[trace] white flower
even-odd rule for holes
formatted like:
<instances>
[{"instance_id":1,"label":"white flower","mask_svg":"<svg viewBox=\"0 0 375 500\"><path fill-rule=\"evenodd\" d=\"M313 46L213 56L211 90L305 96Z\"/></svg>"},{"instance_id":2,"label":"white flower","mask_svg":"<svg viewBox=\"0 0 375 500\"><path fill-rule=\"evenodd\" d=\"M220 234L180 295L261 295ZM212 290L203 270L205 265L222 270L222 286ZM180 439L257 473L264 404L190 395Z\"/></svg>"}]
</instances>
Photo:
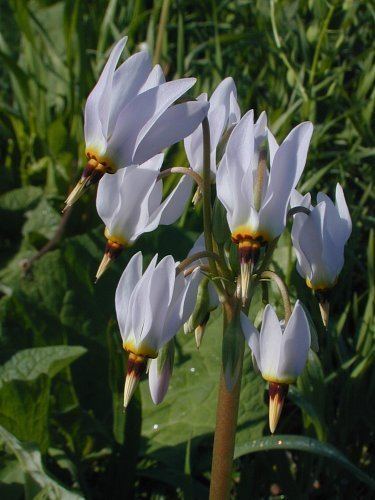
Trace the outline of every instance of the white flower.
<instances>
[{"instance_id":1,"label":"white flower","mask_svg":"<svg viewBox=\"0 0 375 500\"><path fill-rule=\"evenodd\" d=\"M297 301L290 318L285 327L279 320L272 306L268 304L264 311L260 335L245 315L241 316L241 323L244 334L255 358L257 367L260 371L263 378L269 382L270 404L269 421L272 434L276 427L288 389L288 385L295 382L297 378L302 372L306 363L311 341L309 323L301 303Z\"/></svg>"},{"instance_id":2,"label":"white flower","mask_svg":"<svg viewBox=\"0 0 375 500\"><path fill-rule=\"evenodd\" d=\"M299 213L295 214L292 230L292 240L297 259L297 269L299 273L306 281L309 287L316 291L324 291L334 286L341 271L344 263L344 248L353 228L349 212L341 185L337 183L335 205L330 198L323 193L318 193L316 207L311 206L311 197L308 193L304 198L296 192L292 195L291 206L303 206L311 210L310 215Z\"/></svg>"},{"instance_id":3,"label":"white flower","mask_svg":"<svg viewBox=\"0 0 375 500\"><path fill-rule=\"evenodd\" d=\"M98 182L105 172L112 173L119 169L130 165L143 163L169 146L179 141L191 133L205 117L209 105L204 102L187 102L171 106L174 102L193 86L196 80L192 78L186 78L165 83L165 79L160 66L151 67L151 61L148 52L142 51L130 57L116 69L117 64L126 42L126 38L122 38L114 47L97 83L87 99L85 110L85 129L86 152L89 161L81 179L66 201L68 206L72 205L88 185Z\"/></svg>"},{"instance_id":4,"label":"white flower","mask_svg":"<svg viewBox=\"0 0 375 500\"><path fill-rule=\"evenodd\" d=\"M303 123L294 128L279 147L267 127L267 119L264 112L255 124L252 109L238 123L231 134L217 173L217 195L227 211L227 219L232 235L233 241L239 245L239 253L241 264L241 286L242 298L246 300L250 271L250 263L256 261L260 248L279 236L285 228L287 211L291 194L298 182L304 168L313 127L310 122ZM266 169L265 155L262 151L262 145L267 137L270 160L270 172Z\"/></svg>"},{"instance_id":5,"label":"white flower","mask_svg":"<svg viewBox=\"0 0 375 500\"><path fill-rule=\"evenodd\" d=\"M216 173L216 165L217 161L216 152L218 146L223 137L240 119L240 110L236 100L237 96L236 86L232 78L228 77L219 84L213 93L209 101L210 107L207 116L210 128L210 142L211 174L214 180ZM200 125L191 135L185 138L184 143L186 154L191 168L202 176L203 172L203 132ZM198 99L202 101L207 101L207 94L202 94Z\"/></svg>"},{"instance_id":6,"label":"white flower","mask_svg":"<svg viewBox=\"0 0 375 500\"><path fill-rule=\"evenodd\" d=\"M152 231L160 224L172 224L180 217L191 194L192 182L188 176L183 176L175 188L164 201L162 201L163 187L163 180L157 180L163 162L164 154L159 154L139 166L132 166L121 170L112 175L105 175L99 184L96 202L98 214L106 225L105 234L108 241L105 254L97 273L97 279L101 276L112 259L116 258L124 247L132 246L141 234Z\"/></svg>"},{"instance_id":7,"label":"white flower","mask_svg":"<svg viewBox=\"0 0 375 500\"><path fill-rule=\"evenodd\" d=\"M198 285L197 272L193 272L187 278L180 272L176 277L176 263L170 255L166 257L156 264L157 254L142 275L142 254L139 252L132 257L121 278L116 290L115 302L117 317L124 349L130 353L129 358L124 394L124 407L127 405L136 387L142 372L145 368L147 358L153 358L157 357L159 349L171 339L176 334L193 310L196 296L196 290Z\"/></svg>"}]
</instances>

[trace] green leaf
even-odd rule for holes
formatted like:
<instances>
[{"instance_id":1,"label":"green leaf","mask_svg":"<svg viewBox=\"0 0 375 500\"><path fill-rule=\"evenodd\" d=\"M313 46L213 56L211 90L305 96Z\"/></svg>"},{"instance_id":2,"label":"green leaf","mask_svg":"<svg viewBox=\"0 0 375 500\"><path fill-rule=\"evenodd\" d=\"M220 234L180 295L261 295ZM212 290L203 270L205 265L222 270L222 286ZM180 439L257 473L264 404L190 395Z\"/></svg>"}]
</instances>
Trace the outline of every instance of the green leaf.
<instances>
[{"instance_id":1,"label":"green leaf","mask_svg":"<svg viewBox=\"0 0 375 500\"><path fill-rule=\"evenodd\" d=\"M303 436L291 435L274 435L257 439L241 445L236 446L234 457L238 458L245 455L257 452L273 450L296 450L310 453L327 458L342 466L346 469L361 481L367 484L370 488L375 489L375 480L357 467L340 451L332 445L320 442L315 439Z\"/></svg>"},{"instance_id":2,"label":"green leaf","mask_svg":"<svg viewBox=\"0 0 375 500\"><path fill-rule=\"evenodd\" d=\"M32 208L36 206L41 197L43 193L42 189L40 187L30 186L12 190L0 196L0 210L10 211L15 212L23 212Z\"/></svg>"},{"instance_id":3,"label":"green leaf","mask_svg":"<svg viewBox=\"0 0 375 500\"><path fill-rule=\"evenodd\" d=\"M42 374L45 374L52 378L60 371L86 352L86 348L79 346L73 346L60 345L56 346L41 347L25 349L18 352L8 361L4 365L0 367L0 385L12 380L17 380L30 381L34 380Z\"/></svg>"},{"instance_id":4,"label":"green leaf","mask_svg":"<svg viewBox=\"0 0 375 500\"><path fill-rule=\"evenodd\" d=\"M51 500L76 500L84 498L78 493L72 492L65 488L49 475L43 466L40 451L34 446L22 443L13 435L7 431L4 427L0 426L0 440L4 443L11 453L15 455L19 462L24 472L30 480L26 482L26 498L35 498L39 492L48 493L47 497Z\"/></svg>"},{"instance_id":5,"label":"green leaf","mask_svg":"<svg viewBox=\"0 0 375 500\"><path fill-rule=\"evenodd\" d=\"M148 380L142 381L141 386L143 413L142 436L147 438L147 456L154 454L167 463L172 455L174 467L183 469L185 460L186 443L194 438L203 438L211 435L214 431L216 419L217 391L221 365L222 316L216 310L208 324L203 342L199 350L196 348L194 335L177 335L174 370L169 389L164 401L158 407L153 404L149 393ZM237 442L241 443L253 438L261 436L269 410L263 401L265 384L261 377L254 374L251 368L251 360L250 351L246 348L238 422Z\"/></svg>"},{"instance_id":6,"label":"green leaf","mask_svg":"<svg viewBox=\"0 0 375 500\"><path fill-rule=\"evenodd\" d=\"M0 388L0 424L22 441L32 442L36 443L43 453L46 451L49 441L48 423L49 403L50 380L46 375L42 375L32 382L28 381L14 380L2 384Z\"/></svg>"}]
</instances>

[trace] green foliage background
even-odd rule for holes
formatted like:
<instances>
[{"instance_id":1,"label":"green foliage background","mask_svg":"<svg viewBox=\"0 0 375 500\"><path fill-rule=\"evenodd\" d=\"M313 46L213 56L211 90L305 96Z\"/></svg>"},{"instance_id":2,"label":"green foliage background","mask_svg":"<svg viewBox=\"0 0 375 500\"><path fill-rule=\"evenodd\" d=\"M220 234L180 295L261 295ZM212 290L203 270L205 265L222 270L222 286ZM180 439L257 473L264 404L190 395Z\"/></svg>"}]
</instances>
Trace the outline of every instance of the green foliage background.
<instances>
[{"instance_id":1,"label":"green foliage background","mask_svg":"<svg viewBox=\"0 0 375 500\"><path fill-rule=\"evenodd\" d=\"M0 230L0 362L0 494L2 498L203 498L207 497L218 378L220 367L221 320L217 312L212 317L200 351L196 351L193 339L179 334L175 373L164 404L153 407L145 381L125 417L121 410L124 358L114 312L114 289L131 253L124 254L95 287L92 281L104 247L103 227L95 211L93 192L78 203L67 223L63 237L26 270L25 263L53 238L60 223L62 202L84 164L82 124L83 104L97 77L113 42L125 33L130 38L125 51L132 53L145 43L171 79L181 76L199 77L193 93L210 92L226 75L235 78L242 111L266 109L273 131L280 140L299 121L311 119L316 127L300 191L324 191L333 196L336 181L343 185L353 220L353 233L346 251L346 264L332 296L332 313L328 334L322 330L316 303L296 273L289 237L282 238L273 264L311 311L321 343L318 355L311 353L307 369L291 392L277 436L268 437L265 383L252 372L250 358L246 357L237 438L233 496L242 499L284 495L288 498L368 498L374 488L374 403L375 394L374 351L374 276L373 189L374 131L372 127L375 73L373 37L375 11L371 2L310 0L248 1L163 1L0 0ZM189 207L179 224L142 237L134 250L142 250L148 259L156 252L182 259L201 230L201 214ZM187 165L181 144L168 152L165 165ZM255 297L252 318L258 323L262 297ZM276 292L270 299L278 305Z\"/></svg>"}]
</instances>

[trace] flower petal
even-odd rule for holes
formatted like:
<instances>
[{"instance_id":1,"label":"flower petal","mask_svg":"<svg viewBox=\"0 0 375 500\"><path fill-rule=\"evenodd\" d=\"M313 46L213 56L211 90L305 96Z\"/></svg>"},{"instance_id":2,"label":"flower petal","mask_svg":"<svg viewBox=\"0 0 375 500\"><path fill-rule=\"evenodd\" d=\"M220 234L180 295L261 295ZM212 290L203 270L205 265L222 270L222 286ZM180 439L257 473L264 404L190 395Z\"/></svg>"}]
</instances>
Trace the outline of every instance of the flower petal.
<instances>
[{"instance_id":1,"label":"flower petal","mask_svg":"<svg viewBox=\"0 0 375 500\"><path fill-rule=\"evenodd\" d=\"M113 131L119 114L125 105L133 99L139 92L151 71L151 61L149 53L146 51L141 51L131 56L114 72L113 83L111 91L111 105L108 128L108 136L110 136Z\"/></svg>"},{"instance_id":2,"label":"flower petal","mask_svg":"<svg viewBox=\"0 0 375 500\"><path fill-rule=\"evenodd\" d=\"M118 41L112 50L108 60L94 88L88 97L85 108L85 121L84 130L86 146L88 148L95 145L95 148L101 152L105 150L110 109L112 83L116 66L127 40L127 36Z\"/></svg>"},{"instance_id":3,"label":"flower petal","mask_svg":"<svg viewBox=\"0 0 375 500\"><path fill-rule=\"evenodd\" d=\"M148 297L145 304L145 319L141 336L141 340L145 340L157 350L165 343L163 340L164 331L163 327L173 295L175 278L175 262L172 256L168 255L161 260L159 264L155 267L150 279L150 285Z\"/></svg>"},{"instance_id":4,"label":"flower petal","mask_svg":"<svg viewBox=\"0 0 375 500\"><path fill-rule=\"evenodd\" d=\"M276 152L274 158L271 168L268 187L266 195L260 211L260 226L263 231L269 235L270 239L273 239L280 235L285 227L287 210L291 193L295 187L302 173L306 160L308 149L313 128L311 122L305 122L294 128L283 142Z\"/></svg>"},{"instance_id":5,"label":"flower petal","mask_svg":"<svg viewBox=\"0 0 375 500\"><path fill-rule=\"evenodd\" d=\"M259 368L261 362L260 355L259 333L248 317L242 311L240 314L240 319L242 331L244 335L246 341L255 357L257 364Z\"/></svg>"},{"instance_id":6,"label":"flower petal","mask_svg":"<svg viewBox=\"0 0 375 500\"><path fill-rule=\"evenodd\" d=\"M118 323L123 341L125 341L130 332L126 330L126 321L128 314L130 298L136 285L142 276L142 264L143 258L141 252L138 252L131 258L120 279L116 289L115 298L115 305Z\"/></svg>"},{"instance_id":7,"label":"flower petal","mask_svg":"<svg viewBox=\"0 0 375 500\"><path fill-rule=\"evenodd\" d=\"M165 77L162 69L160 65L155 65L141 89L139 93L145 92L145 91L162 84L165 83Z\"/></svg>"},{"instance_id":8,"label":"flower petal","mask_svg":"<svg viewBox=\"0 0 375 500\"><path fill-rule=\"evenodd\" d=\"M142 162L147 158L161 152L164 149L178 142L193 132L206 116L209 105L204 102L197 102L193 101L172 106L163 113L148 131L143 140L139 143L134 156L136 162Z\"/></svg>"},{"instance_id":9,"label":"flower petal","mask_svg":"<svg viewBox=\"0 0 375 500\"><path fill-rule=\"evenodd\" d=\"M296 379L302 372L306 363L311 341L309 323L301 303L297 300L291 316L287 324L282 337L279 366L278 367L278 377L281 379Z\"/></svg>"},{"instance_id":10,"label":"flower petal","mask_svg":"<svg viewBox=\"0 0 375 500\"><path fill-rule=\"evenodd\" d=\"M282 337L282 330L278 318L274 309L269 303L264 310L262 325L260 333L259 342L260 363L257 362L258 366L261 371L263 377L267 379L277 379L279 361L280 359L280 353Z\"/></svg>"},{"instance_id":11,"label":"flower petal","mask_svg":"<svg viewBox=\"0 0 375 500\"><path fill-rule=\"evenodd\" d=\"M115 164L117 168L125 167L133 163L142 163L161 151L162 147L147 156L139 151L137 162L134 157L138 147L142 141L161 115L166 111L169 106L192 86L196 81L193 77L169 82L150 89L136 96L128 105L123 108L118 117L115 128L107 146L107 154Z\"/></svg>"}]
</instances>

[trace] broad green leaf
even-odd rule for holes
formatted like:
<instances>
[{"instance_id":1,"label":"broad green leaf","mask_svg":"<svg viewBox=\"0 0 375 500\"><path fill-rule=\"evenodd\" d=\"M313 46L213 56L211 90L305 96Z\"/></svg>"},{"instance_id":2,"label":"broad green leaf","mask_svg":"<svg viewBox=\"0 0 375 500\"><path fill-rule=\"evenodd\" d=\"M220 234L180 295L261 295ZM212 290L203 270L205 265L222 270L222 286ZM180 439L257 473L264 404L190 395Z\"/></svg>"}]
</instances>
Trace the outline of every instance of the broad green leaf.
<instances>
[{"instance_id":1,"label":"broad green leaf","mask_svg":"<svg viewBox=\"0 0 375 500\"><path fill-rule=\"evenodd\" d=\"M18 352L8 361L4 365L0 367L0 384L15 380L30 381L34 380L42 374L45 374L52 378L60 371L86 352L86 349L80 346L75 346L57 345L59 346L40 347L25 349Z\"/></svg>"},{"instance_id":2,"label":"broad green leaf","mask_svg":"<svg viewBox=\"0 0 375 500\"><path fill-rule=\"evenodd\" d=\"M26 187L20 188L9 191L5 193L0 196L0 210L15 212L23 212L32 208L35 207L39 200L40 200L43 193L42 189L40 187L32 186L28 186Z\"/></svg>"},{"instance_id":3,"label":"broad green leaf","mask_svg":"<svg viewBox=\"0 0 375 500\"><path fill-rule=\"evenodd\" d=\"M84 498L78 493L72 492L65 488L49 475L43 465L40 452L35 446L21 443L16 437L7 431L4 427L0 426L0 439L6 446L10 453L14 454L19 462L25 474L30 478L26 485L26 498L35 498L36 494L41 491L48 492L47 498L51 500L76 500Z\"/></svg>"},{"instance_id":4,"label":"broad green leaf","mask_svg":"<svg viewBox=\"0 0 375 500\"><path fill-rule=\"evenodd\" d=\"M1 384L0 389L0 424L22 441L32 442L36 443L43 453L45 452L49 441L49 433L48 424L50 380L46 375L40 375L37 379L32 381L12 380Z\"/></svg>"},{"instance_id":5,"label":"broad green leaf","mask_svg":"<svg viewBox=\"0 0 375 500\"><path fill-rule=\"evenodd\" d=\"M251 453L274 450L296 450L310 453L327 458L342 466L361 481L367 484L371 489L375 489L375 480L353 464L344 454L332 445L327 443L323 443L317 440L303 436L291 435L275 435L254 440L242 445L236 446L235 451L235 459Z\"/></svg>"},{"instance_id":6,"label":"broad green leaf","mask_svg":"<svg viewBox=\"0 0 375 500\"><path fill-rule=\"evenodd\" d=\"M182 468L185 460L186 443L190 440L198 437L202 438L214 432L216 417L217 391L221 367L221 352L222 320L221 315L218 311L212 314L212 319L209 323L199 351L196 348L194 335L179 334L176 348L174 369L169 389L164 401L158 406L154 405L149 394L148 381L143 381L141 385L143 412L142 435L147 438L148 453L163 456L174 450L173 454L180 457ZM241 443L253 438L261 436L268 412L263 400L265 384L261 377L254 374L251 368L250 352L247 348L244 366L238 424L237 442Z\"/></svg>"}]
</instances>

